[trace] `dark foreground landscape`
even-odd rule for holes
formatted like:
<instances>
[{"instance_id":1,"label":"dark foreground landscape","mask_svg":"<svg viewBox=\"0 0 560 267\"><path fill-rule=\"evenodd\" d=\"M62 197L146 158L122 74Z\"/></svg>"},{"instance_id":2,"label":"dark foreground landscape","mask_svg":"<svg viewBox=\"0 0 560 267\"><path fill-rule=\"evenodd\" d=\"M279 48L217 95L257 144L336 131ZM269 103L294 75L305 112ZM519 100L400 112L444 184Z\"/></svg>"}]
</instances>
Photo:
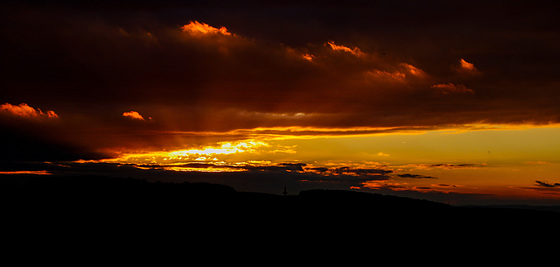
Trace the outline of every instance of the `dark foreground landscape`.
<instances>
[{"instance_id":1,"label":"dark foreground landscape","mask_svg":"<svg viewBox=\"0 0 560 267\"><path fill-rule=\"evenodd\" d=\"M162 261L189 262L195 259L213 260L224 259L223 252L245 262L257 256L268 261L292 263L293 258L340 257L346 259L350 255L367 255L374 252L383 257L381 250L397 255L404 251L414 251L418 254L440 251L456 251L457 247L474 244L477 251L492 252L497 243L512 246L549 243L549 236L539 234L557 228L560 212L504 208L459 207L423 200L350 191L312 190L286 196L256 193L238 192L228 186L202 183L154 183L132 178L32 176L0 176L2 230L2 241L5 246L4 255L17 258L20 262L37 261L114 263L115 256L124 263L148 261L159 265Z\"/></svg>"},{"instance_id":2,"label":"dark foreground landscape","mask_svg":"<svg viewBox=\"0 0 560 267\"><path fill-rule=\"evenodd\" d=\"M239 192L228 186L203 183L176 183L148 182L140 179L77 176L31 176L20 175L0 177L2 229L3 243L9 245L9 251L25 254L24 259L37 257L35 253L66 260L68 255L84 260L102 259L113 253L123 257L131 256L138 260L155 255L154 251L185 259L183 255L196 256L199 250L205 255L226 251L283 255L284 251L278 251L278 246L308 255L310 249L327 253L330 249L345 250L350 254L381 247L389 250L411 248L429 251L431 247L424 248L417 242L434 241L444 249L454 249L449 244L470 244L474 242L491 250L496 242L516 244L520 240L538 241L544 236L535 233L556 228L560 217L559 212L506 208L458 207L430 201L350 191L320 190L303 191L297 195L279 195Z\"/></svg>"},{"instance_id":3,"label":"dark foreground landscape","mask_svg":"<svg viewBox=\"0 0 560 267\"><path fill-rule=\"evenodd\" d=\"M398 220L416 221L442 219L450 220L481 219L485 221L523 219L556 219L560 217L557 207L523 207L487 206L459 207L431 201L362 192L337 190L305 190L296 195L278 195L248 192L238 192L229 186L205 183L180 183L148 182L144 180L131 178L114 178L94 176L31 176L19 175L0 177L0 187L2 199L2 208L5 212L27 216L43 216L43 218L72 217L83 215L93 216L100 218L107 216L125 219L129 216L146 216L145 220L157 220L158 216L186 220L192 222L210 217L226 217L232 221L250 220L257 218L273 218L278 221L285 220L371 220L375 221Z\"/></svg>"}]
</instances>

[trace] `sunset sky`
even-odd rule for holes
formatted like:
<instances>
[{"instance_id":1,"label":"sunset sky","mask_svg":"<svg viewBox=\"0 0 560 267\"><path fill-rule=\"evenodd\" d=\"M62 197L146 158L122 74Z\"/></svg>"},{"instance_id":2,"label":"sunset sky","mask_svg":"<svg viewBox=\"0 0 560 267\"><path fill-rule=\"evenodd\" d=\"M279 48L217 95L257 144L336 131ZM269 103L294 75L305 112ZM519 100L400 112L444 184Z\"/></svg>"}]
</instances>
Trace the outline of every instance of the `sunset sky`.
<instances>
[{"instance_id":1,"label":"sunset sky","mask_svg":"<svg viewBox=\"0 0 560 267\"><path fill-rule=\"evenodd\" d=\"M0 175L97 175L179 182L209 182L230 185L237 190L281 194L285 187L291 195L312 188L353 190L413 197L455 204L560 204L560 34L559 5L551 1L320 1L286 1L270 4L259 1L145 1L95 1L81 5L59 1L15 1L0 7L0 29L2 54L0 88Z\"/></svg>"}]
</instances>

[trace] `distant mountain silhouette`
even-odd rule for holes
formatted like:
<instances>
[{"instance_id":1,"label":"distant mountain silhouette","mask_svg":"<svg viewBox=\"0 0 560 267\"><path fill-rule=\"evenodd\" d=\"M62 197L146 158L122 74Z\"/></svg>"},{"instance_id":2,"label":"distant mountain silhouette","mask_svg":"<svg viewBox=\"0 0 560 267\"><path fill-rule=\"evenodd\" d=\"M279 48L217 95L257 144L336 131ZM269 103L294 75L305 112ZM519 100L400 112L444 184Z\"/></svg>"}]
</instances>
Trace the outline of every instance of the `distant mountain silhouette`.
<instances>
[{"instance_id":1,"label":"distant mountain silhouette","mask_svg":"<svg viewBox=\"0 0 560 267\"><path fill-rule=\"evenodd\" d=\"M248 244L254 249L247 252L268 252L277 245L290 247L293 253L311 251L320 246L324 250L341 248L352 251L358 246L365 250L370 242L390 248L401 246L422 246L406 242L440 241L469 244L489 238L498 240L511 237L511 226L530 230L531 234L523 236L522 241L532 237L533 229L553 229L558 224L560 213L547 211L470 207L456 207L430 201L352 191L330 190L311 190L288 196L249 192L239 192L228 186L204 183L153 183L138 179L89 176L52 176L0 175L0 214L4 243L16 248L34 246L44 253L61 250L52 243L62 240L66 251L96 257L99 249L110 249L118 253L127 252L138 257L140 251L162 250L166 253L170 247L185 245L214 253L217 245L223 250L245 251L243 245Z\"/></svg>"},{"instance_id":2,"label":"distant mountain silhouette","mask_svg":"<svg viewBox=\"0 0 560 267\"><path fill-rule=\"evenodd\" d=\"M97 212L103 214L114 213L120 215L124 211L131 214L140 213L146 215L153 213L163 214L180 210L186 211L183 215L198 213L203 214L213 213L236 214L248 217L277 216L301 219L317 217L329 217L364 218L370 216L384 216L388 218L404 218L408 219L419 216L427 218L476 217L492 218L533 216L540 217L556 217L560 214L549 210L516 209L515 207L499 208L465 207L455 207L431 201L353 191L335 190L313 190L303 191L298 195L285 196L260 193L238 192L229 186L204 183L178 183L148 182L144 180L129 178L115 178L95 176L48 176L2 175L0 179L0 190L3 209L15 212L23 210L47 211L64 214L72 210L75 214Z\"/></svg>"}]
</instances>

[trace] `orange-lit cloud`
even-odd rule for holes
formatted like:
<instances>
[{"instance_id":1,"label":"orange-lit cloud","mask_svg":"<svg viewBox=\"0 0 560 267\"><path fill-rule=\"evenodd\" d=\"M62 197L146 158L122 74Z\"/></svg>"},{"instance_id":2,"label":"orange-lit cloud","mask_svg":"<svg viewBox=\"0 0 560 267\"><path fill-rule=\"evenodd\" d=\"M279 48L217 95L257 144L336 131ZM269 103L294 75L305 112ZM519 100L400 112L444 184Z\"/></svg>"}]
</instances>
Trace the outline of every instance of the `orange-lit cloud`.
<instances>
[{"instance_id":1,"label":"orange-lit cloud","mask_svg":"<svg viewBox=\"0 0 560 267\"><path fill-rule=\"evenodd\" d=\"M125 112L121 115L124 117L126 117L132 119L145 121L145 118L136 111L128 111L130 112ZM152 117L148 118L151 119L151 118Z\"/></svg>"},{"instance_id":2,"label":"orange-lit cloud","mask_svg":"<svg viewBox=\"0 0 560 267\"><path fill-rule=\"evenodd\" d=\"M474 64L468 62L463 59L461 59L460 62L461 68L464 70L470 71L474 71L478 70L474 67Z\"/></svg>"},{"instance_id":3,"label":"orange-lit cloud","mask_svg":"<svg viewBox=\"0 0 560 267\"><path fill-rule=\"evenodd\" d=\"M391 72L379 70L376 69L376 70L366 72L367 74L380 79L385 79L402 80L406 78L406 75L402 72L399 71Z\"/></svg>"},{"instance_id":4,"label":"orange-lit cloud","mask_svg":"<svg viewBox=\"0 0 560 267\"><path fill-rule=\"evenodd\" d=\"M357 47L356 47L353 49L350 48L342 45L337 45L333 42L335 41L330 41L325 44L330 46L332 50L337 51L341 51L350 53L356 56L361 56L365 54Z\"/></svg>"},{"instance_id":5,"label":"orange-lit cloud","mask_svg":"<svg viewBox=\"0 0 560 267\"><path fill-rule=\"evenodd\" d=\"M425 72L422 70L410 64L406 63L401 63L400 66L402 66L405 70L406 71L412 75L416 76L421 77L425 75Z\"/></svg>"},{"instance_id":6,"label":"orange-lit cloud","mask_svg":"<svg viewBox=\"0 0 560 267\"><path fill-rule=\"evenodd\" d=\"M32 107L25 103L22 103L18 105L13 105L9 103L5 103L0 106L0 112L15 116L26 118L45 118L58 119L59 117L55 112L51 110L47 110L46 112L41 111L40 109L36 109Z\"/></svg>"},{"instance_id":7,"label":"orange-lit cloud","mask_svg":"<svg viewBox=\"0 0 560 267\"><path fill-rule=\"evenodd\" d=\"M218 35L231 36L232 34L228 31L226 27L215 28L205 23L203 23L196 21L191 21L190 23L183 26L181 28L183 31L188 33L194 36L199 36Z\"/></svg>"},{"instance_id":8,"label":"orange-lit cloud","mask_svg":"<svg viewBox=\"0 0 560 267\"><path fill-rule=\"evenodd\" d=\"M399 63L395 62L390 66L390 70L383 70L379 69L369 70L365 72L366 76L373 78L373 80L382 81L393 81L406 82L412 78L414 78L417 80L423 80L429 76L422 70L410 64L406 63Z\"/></svg>"},{"instance_id":9,"label":"orange-lit cloud","mask_svg":"<svg viewBox=\"0 0 560 267\"><path fill-rule=\"evenodd\" d=\"M459 64L460 65L456 66L456 70L461 73L474 75L479 74L480 74L480 71L475 67L473 63L468 62L464 59L460 59Z\"/></svg>"},{"instance_id":10,"label":"orange-lit cloud","mask_svg":"<svg viewBox=\"0 0 560 267\"><path fill-rule=\"evenodd\" d=\"M312 60L316 57L314 55L308 54L303 54L302 56L305 60L312 61L314 61Z\"/></svg>"}]
</instances>

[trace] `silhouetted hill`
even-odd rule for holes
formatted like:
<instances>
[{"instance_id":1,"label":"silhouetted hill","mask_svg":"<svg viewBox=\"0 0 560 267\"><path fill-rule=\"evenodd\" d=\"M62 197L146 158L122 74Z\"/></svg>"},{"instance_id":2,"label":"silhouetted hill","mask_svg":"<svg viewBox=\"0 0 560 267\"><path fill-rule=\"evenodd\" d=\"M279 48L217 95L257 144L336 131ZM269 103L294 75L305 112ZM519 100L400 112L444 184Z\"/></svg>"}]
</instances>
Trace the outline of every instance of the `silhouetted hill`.
<instances>
[{"instance_id":1,"label":"silhouetted hill","mask_svg":"<svg viewBox=\"0 0 560 267\"><path fill-rule=\"evenodd\" d=\"M203 183L153 183L143 180L128 178L114 178L94 176L11 176L5 175L0 177L1 208L7 216L17 216L28 219L49 218L65 219L86 217L95 220L104 220L109 218L115 222L126 221L157 222L161 220L187 223L216 223L220 221L226 221L254 223L256 221L271 223L281 222L296 225L305 222L313 222L319 225L354 222L377 224L381 222L433 222L461 223L468 221L476 223L487 222L502 222L529 218L533 220L558 219L560 213L536 210L503 208L457 207L431 201L352 191L330 190L316 190L302 191L298 196L284 196L260 193L238 192L229 186Z\"/></svg>"},{"instance_id":2,"label":"silhouetted hill","mask_svg":"<svg viewBox=\"0 0 560 267\"><path fill-rule=\"evenodd\" d=\"M359 248L364 254L371 244L399 251L403 246L407 248L425 247L427 241L448 244L470 244L484 240L532 240L534 229L555 229L560 213L511 209L455 207L430 201L350 191L326 190L311 190L288 196L236 191L229 186L201 183L153 183L138 179L89 176L14 176L0 175L0 213L3 242L31 257L31 251L52 255L81 255L82 260L99 257L108 251L141 259L157 251L168 253L170 248L182 257L194 247L200 252L214 254L220 251L235 251L241 255L249 253L279 252L283 258L287 252L278 249L278 245L289 247L291 256L318 250L328 255L342 249L352 253ZM529 235L519 234L518 229L529 230ZM512 237L512 228L517 232ZM187 259L194 255L187 253Z\"/></svg>"}]
</instances>

